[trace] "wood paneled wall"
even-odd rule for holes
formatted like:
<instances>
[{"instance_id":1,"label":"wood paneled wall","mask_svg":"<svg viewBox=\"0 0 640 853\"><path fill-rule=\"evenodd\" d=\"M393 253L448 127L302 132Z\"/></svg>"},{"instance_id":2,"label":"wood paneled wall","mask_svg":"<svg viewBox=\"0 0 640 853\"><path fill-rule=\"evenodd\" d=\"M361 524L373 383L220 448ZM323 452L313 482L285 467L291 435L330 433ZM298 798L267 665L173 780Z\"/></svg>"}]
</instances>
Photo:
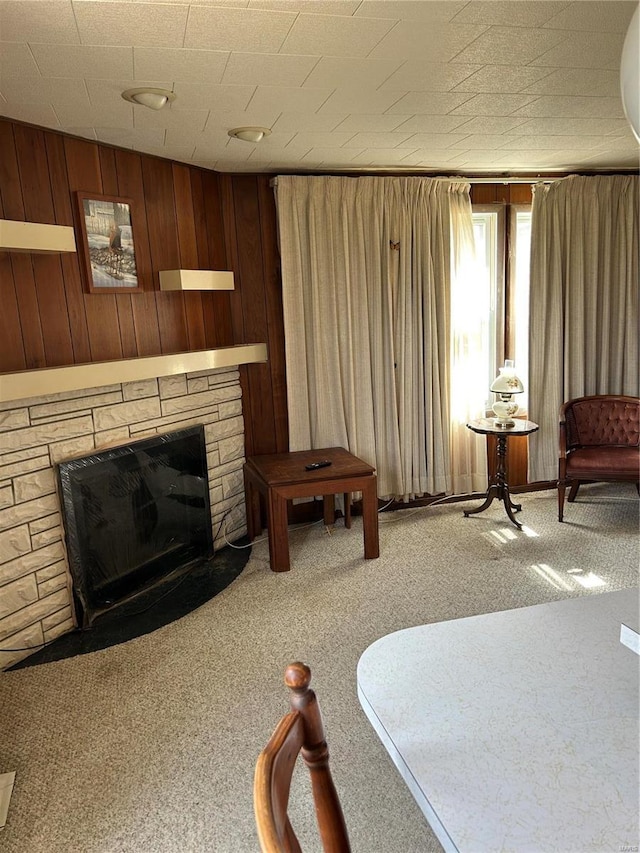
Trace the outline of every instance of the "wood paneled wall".
<instances>
[{"instance_id":1,"label":"wood paneled wall","mask_svg":"<svg viewBox=\"0 0 640 853\"><path fill-rule=\"evenodd\" d=\"M228 269L218 174L212 172L0 119L0 214L1 218L77 226L74 194L77 190L132 198L132 215L139 280L145 292L133 294L90 294L86 291L80 254L51 255L0 253L0 372L168 353L234 344L230 293L160 292L158 270L180 268Z\"/></svg>"}]
</instances>

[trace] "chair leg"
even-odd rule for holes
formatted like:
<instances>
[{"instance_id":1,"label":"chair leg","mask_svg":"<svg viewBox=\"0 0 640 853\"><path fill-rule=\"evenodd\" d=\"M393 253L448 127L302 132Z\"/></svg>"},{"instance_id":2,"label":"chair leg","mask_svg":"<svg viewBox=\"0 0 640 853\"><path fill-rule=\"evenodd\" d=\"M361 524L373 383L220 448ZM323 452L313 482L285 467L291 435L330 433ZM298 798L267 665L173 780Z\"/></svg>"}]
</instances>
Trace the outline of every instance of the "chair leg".
<instances>
[{"instance_id":1,"label":"chair leg","mask_svg":"<svg viewBox=\"0 0 640 853\"><path fill-rule=\"evenodd\" d=\"M571 486L568 499L569 502L574 502L577 495L580 483L574 482Z\"/></svg>"},{"instance_id":2,"label":"chair leg","mask_svg":"<svg viewBox=\"0 0 640 853\"><path fill-rule=\"evenodd\" d=\"M559 522L563 522L563 513L565 494L565 483L561 481L558 481L558 518Z\"/></svg>"}]
</instances>

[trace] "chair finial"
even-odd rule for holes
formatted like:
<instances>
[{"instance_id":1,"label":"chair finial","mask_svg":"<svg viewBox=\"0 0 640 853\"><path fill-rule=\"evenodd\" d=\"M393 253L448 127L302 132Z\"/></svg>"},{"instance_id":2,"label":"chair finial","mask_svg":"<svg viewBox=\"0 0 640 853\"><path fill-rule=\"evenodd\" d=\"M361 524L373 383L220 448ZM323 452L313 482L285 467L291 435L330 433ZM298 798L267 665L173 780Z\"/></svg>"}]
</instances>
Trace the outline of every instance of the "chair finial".
<instances>
[{"instance_id":1,"label":"chair finial","mask_svg":"<svg viewBox=\"0 0 640 853\"><path fill-rule=\"evenodd\" d=\"M309 686L311 678L311 673L310 668L303 663L299 662L293 662L286 667L284 680L286 685L291 689L297 692L307 690Z\"/></svg>"}]
</instances>

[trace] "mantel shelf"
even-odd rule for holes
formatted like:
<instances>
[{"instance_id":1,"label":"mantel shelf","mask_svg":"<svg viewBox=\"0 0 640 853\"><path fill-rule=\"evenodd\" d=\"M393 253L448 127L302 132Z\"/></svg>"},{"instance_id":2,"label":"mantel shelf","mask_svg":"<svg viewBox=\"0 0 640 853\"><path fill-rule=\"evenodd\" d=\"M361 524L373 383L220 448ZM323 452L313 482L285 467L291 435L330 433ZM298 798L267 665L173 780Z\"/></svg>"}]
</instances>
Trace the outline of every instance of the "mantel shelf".
<instances>
[{"instance_id":1,"label":"mantel shelf","mask_svg":"<svg viewBox=\"0 0 640 853\"><path fill-rule=\"evenodd\" d=\"M0 219L0 251L31 253L49 253L76 252L75 236L73 227L13 220Z\"/></svg>"},{"instance_id":2,"label":"mantel shelf","mask_svg":"<svg viewBox=\"0 0 640 853\"><path fill-rule=\"evenodd\" d=\"M264 343L231 346L214 349L128 359L98 362L0 374L0 403L39 397L67 391L78 390L173 375L267 361L267 349Z\"/></svg>"}]
</instances>

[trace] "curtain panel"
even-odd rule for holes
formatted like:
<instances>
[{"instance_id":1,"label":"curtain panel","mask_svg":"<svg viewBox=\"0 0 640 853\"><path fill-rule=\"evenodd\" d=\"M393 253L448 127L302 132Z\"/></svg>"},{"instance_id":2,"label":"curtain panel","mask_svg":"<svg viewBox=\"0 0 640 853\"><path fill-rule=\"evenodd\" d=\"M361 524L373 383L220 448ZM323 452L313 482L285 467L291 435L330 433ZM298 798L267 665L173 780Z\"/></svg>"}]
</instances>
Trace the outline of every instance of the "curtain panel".
<instances>
[{"instance_id":1,"label":"curtain panel","mask_svg":"<svg viewBox=\"0 0 640 853\"><path fill-rule=\"evenodd\" d=\"M567 400L591 394L639 394L638 346L639 240L639 180L637 176L575 176L546 185L534 186L532 214L530 296L529 387L530 418L540 425L540 431L530 437L529 481L556 480L558 473L558 417L561 404Z\"/></svg>"},{"instance_id":2,"label":"curtain panel","mask_svg":"<svg viewBox=\"0 0 640 853\"><path fill-rule=\"evenodd\" d=\"M342 445L377 468L379 496L410 497L452 491L450 404L451 352L450 303L451 297L452 215L468 219L468 232L472 230L468 184L419 178L339 177L279 177L276 189L282 268L290 443L291 450Z\"/></svg>"}]
</instances>

